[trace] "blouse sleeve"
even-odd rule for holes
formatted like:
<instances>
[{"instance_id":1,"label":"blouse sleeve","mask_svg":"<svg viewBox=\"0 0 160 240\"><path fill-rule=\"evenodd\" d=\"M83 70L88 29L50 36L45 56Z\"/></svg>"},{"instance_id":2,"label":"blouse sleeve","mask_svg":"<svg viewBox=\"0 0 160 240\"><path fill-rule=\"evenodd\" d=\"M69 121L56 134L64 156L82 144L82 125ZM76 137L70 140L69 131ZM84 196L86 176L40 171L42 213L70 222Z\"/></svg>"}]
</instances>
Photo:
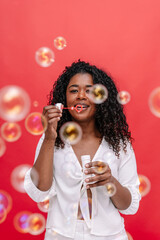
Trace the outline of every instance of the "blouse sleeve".
<instances>
[{"instance_id":1,"label":"blouse sleeve","mask_svg":"<svg viewBox=\"0 0 160 240\"><path fill-rule=\"evenodd\" d=\"M137 172L137 168L135 156L133 149L130 143L127 146L127 151L125 154L123 150L122 156L120 162L121 160L119 167L119 182L120 182L122 186L126 187L130 192L131 194L131 203L129 207L127 209L123 210L118 210L123 214L129 215L135 214L138 210L139 206L139 202L141 198L141 196L139 190L139 184L140 184Z\"/></svg>"},{"instance_id":2,"label":"blouse sleeve","mask_svg":"<svg viewBox=\"0 0 160 240\"><path fill-rule=\"evenodd\" d=\"M52 196L56 195L56 190L54 177L53 180L52 185L50 189L46 191L43 191L39 190L33 182L30 175L31 169L29 169L26 173L24 181L24 188L27 194L31 197L33 201L38 202L42 202L47 199L52 197ZM44 138L44 134L43 134L38 143L36 150L34 162L35 163L41 148L41 146L43 142Z\"/></svg>"}]
</instances>

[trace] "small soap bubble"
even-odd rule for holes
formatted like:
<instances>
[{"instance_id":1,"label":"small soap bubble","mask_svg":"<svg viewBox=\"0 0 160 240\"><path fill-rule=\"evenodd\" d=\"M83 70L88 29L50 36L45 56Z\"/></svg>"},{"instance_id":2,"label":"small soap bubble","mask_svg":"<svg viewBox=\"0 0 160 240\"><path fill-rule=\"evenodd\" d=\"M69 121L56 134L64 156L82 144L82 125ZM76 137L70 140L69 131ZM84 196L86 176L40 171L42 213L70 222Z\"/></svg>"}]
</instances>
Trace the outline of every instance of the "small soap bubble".
<instances>
[{"instance_id":1,"label":"small soap bubble","mask_svg":"<svg viewBox=\"0 0 160 240\"><path fill-rule=\"evenodd\" d=\"M47 128L47 119L39 112L34 112L30 114L29 114L25 120L25 126L27 131L33 135L41 135Z\"/></svg>"},{"instance_id":2,"label":"small soap bubble","mask_svg":"<svg viewBox=\"0 0 160 240\"><path fill-rule=\"evenodd\" d=\"M53 51L51 49L47 47L43 47L39 49L38 49L35 54L35 59L38 64L42 67L47 67L51 66L51 65L55 60L54 61L55 57Z\"/></svg>"},{"instance_id":3,"label":"small soap bubble","mask_svg":"<svg viewBox=\"0 0 160 240\"><path fill-rule=\"evenodd\" d=\"M65 125L64 123L60 129L60 134L61 140L70 144L73 145L79 142L82 136L82 130L81 128L77 123L73 122L66 122Z\"/></svg>"},{"instance_id":4,"label":"small soap bubble","mask_svg":"<svg viewBox=\"0 0 160 240\"><path fill-rule=\"evenodd\" d=\"M0 117L4 120L10 122L15 122L20 121L26 117L26 116L29 112L31 103L30 102L30 98L27 92L23 89L17 86L4 86L0 91Z\"/></svg>"},{"instance_id":5,"label":"small soap bubble","mask_svg":"<svg viewBox=\"0 0 160 240\"><path fill-rule=\"evenodd\" d=\"M89 93L89 97L91 100L92 101L96 104L100 104L104 102L108 97L108 91L106 87L104 85L100 84L94 84L90 89Z\"/></svg>"},{"instance_id":6,"label":"small soap bubble","mask_svg":"<svg viewBox=\"0 0 160 240\"><path fill-rule=\"evenodd\" d=\"M32 235L38 235L42 233L45 229L45 225L46 223L45 219L43 215L38 213L33 213L35 214L31 214L28 218L27 221L29 225L29 233Z\"/></svg>"},{"instance_id":7,"label":"small soap bubble","mask_svg":"<svg viewBox=\"0 0 160 240\"><path fill-rule=\"evenodd\" d=\"M17 123L13 123L7 122L3 124L2 123L1 130L1 134L3 138L4 139L9 142L14 142L18 140L21 136L22 132L21 134L21 128L19 124Z\"/></svg>"},{"instance_id":8,"label":"small soap bubble","mask_svg":"<svg viewBox=\"0 0 160 240\"><path fill-rule=\"evenodd\" d=\"M45 201L37 203L37 205L40 210L40 211L44 212L48 212L49 210L49 199L46 199Z\"/></svg>"},{"instance_id":9,"label":"small soap bubble","mask_svg":"<svg viewBox=\"0 0 160 240\"><path fill-rule=\"evenodd\" d=\"M62 37L58 37L54 39L54 44L55 48L57 48L59 50L63 50L67 45L66 40Z\"/></svg>"},{"instance_id":10,"label":"small soap bubble","mask_svg":"<svg viewBox=\"0 0 160 240\"><path fill-rule=\"evenodd\" d=\"M151 185L150 181L146 176L142 175L139 174L138 177L140 182L139 189L140 193L142 197L146 196L150 191L151 187Z\"/></svg>"},{"instance_id":11,"label":"small soap bubble","mask_svg":"<svg viewBox=\"0 0 160 240\"><path fill-rule=\"evenodd\" d=\"M28 219L29 217L32 213L28 211L22 211L18 213L17 213L14 218L13 223L16 230L21 233L28 233L29 231L29 226Z\"/></svg>"},{"instance_id":12,"label":"small soap bubble","mask_svg":"<svg viewBox=\"0 0 160 240\"><path fill-rule=\"evenodd\" d=\"M120 104L125 105L126 104L130 101L131 97L129 93L130 92L124 91L120 91L117 95L117 100Z\"/></svg>"},{"instance_id":13,"label":"small soap bubble","mask_svg":"<svg viewBox=\"0 0 160 240\"><path fill-rule=\"evenodd\" d=\"M33 104L34 107L38 107L39 105L38 101L34 101Z\"/></svg>"},{"instance_id":14,"label":"small soap bubble","mask_svg":"<svg viewBox=\"0 0 160 240\"><path fill-rule=\"evenodd\" d=\"M25 193L24 184L25 175L26 173L32 166L31 166L27 164L23 164L21 165L20 165L14 168L11 174L11 183L15 190L19 191L17 192ZM38 174L34 168L32 168L32 171L34 171L34 184L37 185L38 181Z\"/></svg>"},{"instance_id":15,"label":"small soap bubble","mask_svg":"<svg viewBox=\"0 0 160 240\"><path fill-rule=\"evenodd\" d=\"M115 195L116 191L116 186L112 183L111 182L106 184L105 183L106 191L107 189L106 195L110 197L113 197L111 196Z\"/></svg>"},{"instance_id":16,"label":"small soap bubble","mask_svg":"<svg viewBox=\"0 0 160 240\"><path fill-rule=\"evenodd\" d=\"M2 138L0 136L0 156L1 158L4 154L6 150L6 145Z\"/></svg>"},{"instance_id":17,"label":"small soap bubble","mask_svg":"<svg viewBox=\"0 0 160 240\"><path fill-rule=\"evenodd\" d=\"M101 160L95 159L97 160L94 160L98 162L96 166L94 166L94 171L98 174L102 174L103 173L107 170L108 166L109 165L105 165L107 164L105 163L100 159Z\"/></svg>"},{"instance_id":18,"label":"small soap bubble","mask_svg":"<svg viewBox=\"0 0 160 240\"><path fill-rule=\"evenodd\" d=\"M7 216L7 212L3 204L0 204L0 224L5 221L5 220Z\"/></svg>"},{"instance_id":19,"label":"small soap bubble","mask_svg":"<svg viewBox=\"0 0 160 240\"><path fill-rule=\"evenodd\" d=\"M150 110L155 116L160 118L160 87L158 87L152 91L149 97L149 106Z\"/></svg>"},{"instance_id":20,"label":"small soap bubble","mask_svg":"<svg viewBox=\"0 0 160 240\"><path fill-rule=\"evenodd\" d=\"M6 208L7 214L8 214L12 207L12 198L11 197L6 191L0 190L0 203L4 208L5 210Z\"/></svg>"}]
</instances>

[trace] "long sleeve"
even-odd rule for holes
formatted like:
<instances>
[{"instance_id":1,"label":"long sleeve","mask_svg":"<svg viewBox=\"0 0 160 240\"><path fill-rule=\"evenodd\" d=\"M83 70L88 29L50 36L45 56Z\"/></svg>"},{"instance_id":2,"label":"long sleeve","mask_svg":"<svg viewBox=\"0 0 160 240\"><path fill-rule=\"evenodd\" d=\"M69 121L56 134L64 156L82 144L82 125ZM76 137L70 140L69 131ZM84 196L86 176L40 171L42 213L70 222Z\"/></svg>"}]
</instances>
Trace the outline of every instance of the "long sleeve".
<instances>
[{"instance_id":1,"label":"long sleeve","mask_svg":"<svg viewBox=\"0 0 160 240\"><path fill-rule=\"evenodd\" d=\"M53 180L52 185L50 189L47 191L42 191L37 188L33 182L30 175L31 169L29 169L26 174L25 177L24 184L24 188L27 194L36 202L41 202L47 199L52 197L52 196L56 195L56 190L54 177ZM35 163L42 145L44 138L44 134L43 134L38 143L36 150L34 162Z\"/></svg>"},{"instance_id":2,"label":"long sleeve","mask_svg":"<svg viewBox=\"0 0 160 240\"><path fill-rule=\"evenodd\" d=\"M119 168L119 175L118 179L120 183L130 191L131 195L131 203L129 207L127 209L118 211L122 213L127 215L136 213L139 207L139 202L141 198L141 196L139 192L139 185L140 183L138 178L136 161L134 152L130 144L128 144L127 148L127 152L122 154L121 161Z\"/></svg>"}]
</instances>

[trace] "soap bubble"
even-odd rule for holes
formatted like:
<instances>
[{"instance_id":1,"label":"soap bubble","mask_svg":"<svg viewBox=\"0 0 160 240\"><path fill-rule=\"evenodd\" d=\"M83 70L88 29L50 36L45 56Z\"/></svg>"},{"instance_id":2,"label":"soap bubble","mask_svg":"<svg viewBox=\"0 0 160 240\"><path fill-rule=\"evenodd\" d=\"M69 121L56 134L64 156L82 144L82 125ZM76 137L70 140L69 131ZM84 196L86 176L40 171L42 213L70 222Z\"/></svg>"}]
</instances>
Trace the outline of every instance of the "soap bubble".
<instances>
[{"instance_id":1,"label":"soap bubble","mask_svg":"<svg viewBox=\"0 0 160 240\"><path fill-rule=\"evenodd\" d=\"M55 57L53 52L50 48L46 47L43 47L41 48L36 51L35 58L36 62L42 67L47 67L51 66L51 65L55 60L54 61Z\"/></svg>"},{"instance_id":2,"label":"soap bubble","mask_svg":"<svg viewBox=\"0 0 160 240\"><path fill-rule=\"evenodd\" d=\"M22 132L21 134L21 128L19 124L15 123L5 122L7 123L2 124L1 129L1 134L3 138L4 139L9 142L14 142L18 140L21 136Z\"/></svg>"},{"instance_id":3,"label":"soap bubble","mask_svg":"<svg viewBox=\"0 0 160 240\"><path fill-rule=\"evenodd\" d=\"M5 220L7 216L7 212L3 204L0 204L0 224L5 221Z\"/></svg>"},{"instance_id":4,"label":"soap bubble","mask_svg":"<svg viewBox=\"0 0 160 240\"><path fill-rule=\"evenodd\" d=\"M149 97L149 106L150 110L155 116L160 118L160 87L158 87L152 91Z\"/></svg>"},{"instance_id":5,"label":"soap bubble","mask_svg":"<svg viewBox=\"0 0 160 240\"><path fill-rule=\"evenodd\" d=\"M66 41L63 37L58 37L54 39L54 45L58 50L62 50L67 46Z\"/></svg>"},{"instance_id":6,"label":"soap bubble","mask_svg":"<svg viewBox=\"0 0 160 240\"><path fill-rule=\"evenodd\" d=\"M45 219L43 215L38 213L33 213L35 214L31 214L28 218L27 221L29 225L29 233L33 235L38 235L42 233L45 229L45 223L46 223Z\"/></svg>"},{"instance_id":7,"label":"soap bubble","mask_svg":"<svg viewBox=\"0 0 160 240\"><path fill-rule=\"evenodd\" d=\"M44 115L43 115L39 112L34 112L30 114L29 114L25 120L25 126L27 131L33 135L41 135L47 128L47 120Z\"/></svg>"},{"instance_id":8,"label":"soap bubble","mask_svg":"<svg viewBox=\"0 0 160 240\"><path fill-rule=\"evenodd\" d=\"M4 86L0 91L0 117L4 120L10 122L15 122L20 121L25 118L28 113L29 112L31 103L30 102L30 98L27 92L23 89L17 86Z\"/></svg>"},{"instance_id":9,"label":"soap bubble","mask_svg":"<svg viewBox=\"0 0 160 240\"><path fill-rule=\"evenodd\" d=\"M140 174L138 175L140 183L139 188L140 193L143 198L145 196L150 192L151 186L150 180L145 176Z\"/></svg>"},{"instance_id":10,"label":"soap bubble","mask_svg":"<svg viewBox=\"0 0 160 240\"><path fill-rule=\"evenodd\" d=\"M38 174L35 169L31 166L27 164L23 164L21 165L20 165L14 168L11 174L11 183L15 190L19 191L17 192L25 193L24 184L25 175L27 171L31 168L34 173L33 176L34 174L34 184L37 185L38 181Z\"/></svg>"},{"instance_id":11,"label":"soap bubble","mask_svg":"<svg viewBox=\"0 0 160 240\"><path fill-rule=\"evenodd\" d=\"M11 197L6 191L0 190L0 204L6 209L7 213L8 214L12 207L12 198Z\"/></svg>"},{"instance_id":12,"label":"soap bubble","mask_svg":"<svg viewBox=\"0 0 160 240\"><path fill-rule=\"evenodd\" d=\"M91 100L92 101L96 104L100 104L104 102L108 97L108 91L104 85L100 84L94 84L90 89L89 93L89 97Z\"/></svg>"},{"instance_id":13,"label":"soap bubble","mask_svg":"<svg viewBox=\"0 0 160 240\"><path fill-rule=\"evenodd\" d=\"M6 146L5 143L1 137L0 138L0 157L2 157L6 150Z\"/></svg>"},{"instance_id":14,"label":"soap bubble","mask_svg":"<svg viewBox=\"0 0 160 240\"><path fill-rule=\"evenodd\" d=\"M60 130L60 136L62 140L63 141L68 143L72 145L73 145L79 142L82 136L82 130L81 128L77 123L73 122L65 122L67 123L63 124Z\"/></svg>"},{"instance_id":15,"label":"soap bubble","mask_svg":"<svg viewBox=\"0 0 160 240\"><path fill-rule=\"evenodd\" d=\"M32 213L28 211L22 211L18 213L17 213L14 218L13 223L16 230L21 233L28 233L29 231L29 226L28 219L29 217Z\"/></svg>"},{"instance_id":16,"label":"soap bubble","mask_svg":"<svg viewBox=\"0 0 160 240\"><path fill-rule=\"evenodd\" d=\"M98 162L94 167L94 170L97 174L101 174L105 172L107 170L108 166L108 165L105 164L107 163L102 162L101 158L100 160L96 159L94 160Z\"/></svg>"},{"instance_id":17,"label":"soap bubble","mask_svg":"<svg viewBox=\"0 0 160 240\"><path fill-rule=\"evenodd\" d=\"M106 184L105 183L106 191L107 189L106 195L110 197L113 197L111 196L115 195L116 191L116 186L112 183L111 182Z\"/></svg>"},{"instance_id":18,"label":"soap bubble","mask_svg":"<svg viewBox=\"0 0 160 240\"><path fill-rule=\"evenodd\" d=\"M131 97L130 96L129 92L125 91L120 91L117 95L117 100L120 104L124 105L128 103L129 102Z\"/></svg>"},{"instance_id":19,"label":"soap bubble","mask_svg":"<svg viewBox=\"0 0 160 240\"><path fill-rule=\"evenodd\" d=\"M49 210L49 199L47 199L42 202L37 203L38 208L43 212L48 212Z\"/></svg>"}]
</instances>

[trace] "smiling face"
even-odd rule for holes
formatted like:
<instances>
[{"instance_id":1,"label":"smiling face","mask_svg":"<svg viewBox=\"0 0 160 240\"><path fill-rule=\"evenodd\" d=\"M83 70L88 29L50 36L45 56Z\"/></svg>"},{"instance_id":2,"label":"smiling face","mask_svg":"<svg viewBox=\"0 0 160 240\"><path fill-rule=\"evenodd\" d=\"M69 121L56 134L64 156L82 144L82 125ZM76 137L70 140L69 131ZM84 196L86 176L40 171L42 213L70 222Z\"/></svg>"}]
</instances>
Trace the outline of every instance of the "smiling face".
<instances>
[{"instance_id":1,"label":"smiling face","mask_svg":"<svg viewBox=\"0 0 160 240\"><path fill-rule=\"evenodd\" d=\"M69 111L73 119L78 122L85 122L90 120L94 120L95 113L96 111L95 104L92 102L90 100L88 96L89 96L89 91L90 89L93 85L93 80L91 75L87 73L78 73L72 77L67 87L66 94L67 106L70 107L76 107L76 110L70 110L69 108Z\"/></svg>"}]
</instances>

